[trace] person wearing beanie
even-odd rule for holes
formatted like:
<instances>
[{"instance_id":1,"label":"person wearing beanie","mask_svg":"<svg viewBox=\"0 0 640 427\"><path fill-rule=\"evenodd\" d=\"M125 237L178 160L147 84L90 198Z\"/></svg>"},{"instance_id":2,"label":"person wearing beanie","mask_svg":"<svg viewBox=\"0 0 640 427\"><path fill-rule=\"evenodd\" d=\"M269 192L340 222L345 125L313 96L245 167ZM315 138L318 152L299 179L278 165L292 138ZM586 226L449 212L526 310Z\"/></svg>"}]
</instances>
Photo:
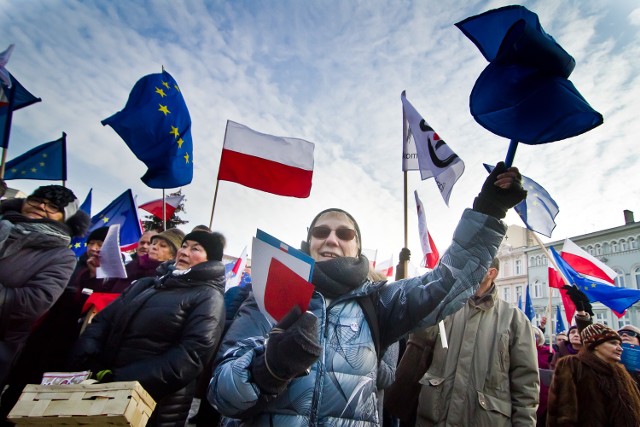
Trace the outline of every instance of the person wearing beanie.
<instances>
[{"instance_id":1,"label":"person wearing beanie","mask_svg":"<svg viewBox=\"0 0 640 427\"><path fill-rule=\"evenodd\" d=\"M633 345L640 346L640 328L636 327L632 325L626 325L619 330L618 329L618 334L619 334L623 343Z\"/></svg>"},{"instance_id":2,"label":"person wearing beanie","mask_svg":"<svg viewBox=\"0 0 640 427\"><path fill-rule=\"evenodd\" d=\"M185 235L182 231L176 228L172 228L151 236L151 245L149 249L149 257L153 260L163 262L175 259L178 250L181 246Z\"/></svg>"},{"instance_id":3,"label":"person wearing beanie","mask_svg":"<svg viewBox=\"0 0 640 427\"><path fill-rule=\"evenodd\" d=\"M255 292L245 300L224 337L215 362L216 367L207 392L208 401L225 416L224 425L297 426L317 425L374 427L380 425L377 397L379 359L389 346L414 329L431 326L463 307L479 286L506 232L506 226L500 219L526 196L518 170L499 163L486 180L471 209L465 210L454 234L452 244L436 268L422 276L389 283L368 280L369 260L362 254L363 236L355 217L339 207L325 210L313 217L301 248L315 260L311 282L314 288L307 310L295 306L275 324L266 317L258 306Z\"/></svg>"},{"instance_id":4,"label":"person wearing beanie","mask_svg":"<svg viewBox=\"0 0 640 427\"><path fill-rule=\"evenodd\" d=\"M163 242L177 247L175 263L165 262L158 267L158 276L142 278L134 282L109 305L96 315L77 341L70 358L69 368L73 370L91 370L99 382L124 381L138 381L157 403L147 426L185 426L198 377L213 355L222 334L225 320L224 296L225 280L225 266L221 261L225 239L220 233L192 232L186 236L175 228L153 236L154 246Z\"/></svg>"},{"instance_id":5,"label":"person wearing beanie","mask_svg":"<svg viewBox=\"0 0 640 427\"><path fill-rule=\"evenodd\" d=\"M568 356L560 360L556 367L549 392L547 426L610 426L635 427L640 424L640 393L633 379L620 363L622 353L621 338L616 331L602 324L593 324L584 328L581 333L583 346L577 354Z\"/></svg>"},{"instance_id":6,"label":"person wearing beanie","mask_svg":"<svg viewBox=\"0 0 640 427\"><path fill-rule=\"evenodd\" d=\"M85 234L89 221L88 215L77 208L77 198L71 190L58 185L39 186L27 199L11 199L0 201L0 320L0 391L4 388L7 376L31 332L35 322L49 310L62 293L76 264L74 254L68 247L71 237Z\"/></svg>"}]
</instances>

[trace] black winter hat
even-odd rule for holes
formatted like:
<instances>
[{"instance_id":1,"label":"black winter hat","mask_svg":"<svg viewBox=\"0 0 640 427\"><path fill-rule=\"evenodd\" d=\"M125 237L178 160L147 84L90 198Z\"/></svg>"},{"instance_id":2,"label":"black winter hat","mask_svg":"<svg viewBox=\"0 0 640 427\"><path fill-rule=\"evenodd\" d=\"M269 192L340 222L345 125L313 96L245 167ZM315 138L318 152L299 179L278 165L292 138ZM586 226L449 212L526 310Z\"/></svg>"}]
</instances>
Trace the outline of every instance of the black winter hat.
<instances>
[{"instance_id":1,"label":"black winter hat","mask_svg":"<svg viewBox=\"0 0 640 427\"><path fill-rule=\"evenodd\" d=\"M183 243L188 240L194 241L200 244L205 250L207 254L207 258L210 262L213 260L218 261L222 260L224 248L226 243L226 239L221 233L215 232L209 232L201 230L196 230L187 234L184 238L182 242Z\"/></svg>"},{"instance_id":2,"label":"black winter hat","mask_svg":"<svg viewBox=\"0 0 640 427\"><path fill-rule=\"evenodd\" d=\"M104 241L108 232L109 228L109 227L104 226L106 227L101 227L94 230L89 234L86 241L89 242L93 240L102 241Z\"/></svg>"}]
</instances>

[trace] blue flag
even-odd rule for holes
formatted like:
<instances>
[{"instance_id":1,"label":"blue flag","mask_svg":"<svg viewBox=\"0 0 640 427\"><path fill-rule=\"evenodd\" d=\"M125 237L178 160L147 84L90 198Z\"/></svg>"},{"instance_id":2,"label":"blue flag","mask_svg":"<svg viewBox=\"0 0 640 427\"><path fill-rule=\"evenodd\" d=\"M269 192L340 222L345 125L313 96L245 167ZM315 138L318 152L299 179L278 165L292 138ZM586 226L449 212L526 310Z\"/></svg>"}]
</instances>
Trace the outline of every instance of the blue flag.
<instances>
[{"instance_id":1,"label":"blue flag","mask_svg":"<svg viewBox=\"0 0 640 427\"><path fill-rule=\"evenodd\" d=\"M528 191L525 199L515 206L515 210L521 218L528 229L539 233L548 237L550 237L556 225L555 218L559 212L559 208L557 204L545 189L535 181L523 175L522 176L522 184L524 189ZM489 173L493 170L494 166L483 164Z\"/></svg>"},{"instance_id":2,"label":"blue flag","mask_svg":"<svg viewBox=\"0 0 640 427\"><path fill-rule=\"evenodd\" d=\"M74 249L86 248L86 238L93 231L99 228L119 224L120 226L120 232L119 237L121 250L128 250L134 248L141 236L142 232L136 206L130 189L123 193L97 214L91 218L91 224L84 239L79 242L74 243ZM85 252L82 249L80 253Z\"/></svg>"},{"instance_id":3,"label":"blue flag","mask_svg":"<svg viewBox=\"0 0 640 427\"><path fill-rule=\"evenodd\" d=\"M599 302L608 307L620 316L628 308L640 300L640 290L617 287L608 283L598 281L580 274L573 268L551 247L550 249L557 264L559 269L563 272L569 281L587 295L591 302Z\"/></svg>"},{"instance_id":4,"label":"blue flag","mask_svg":"<svg viewBox=\"0 0 640 427\"><path fill-rule=\"evenodd\" d=\"M102 124L111 126L125 142L138 159L145 163L148 169L141 179L150 188L174 188L191 183L193 175L193 153L191 129L191 118L182 94L176 82L168 72L164 71L159 74L150 74L140 79L134 86L123 110L102 121Z\"/></svg>"},{"instance_id":5,"label":"blue flag","mask_svg":"<svg viewBox=\"0 0 640 427\"><path fill-rule=\"evenodd\" d=\"M526 290L525 308L524 311L525 314L529 319L531 321L534 319L535 315L535 311L533 306L531 297L530 292L529 285L527 285Z\"/></svg>"},{"instance_id":6,"label":"blue flag","mask_svg":"<svg viewBox=\"0 0 640 427\"><path fill-rule=\"evenodd\" d=\"M476 45L489 64L478 78L470 95L470 110L476 121L491 132L518 142L529 144L541 144L560 140L581 134L603 123L603 116L592 108L568 79L575 66L575 61L541 26L537 15L522 6L512 5L488 11L456 23L457 27Z\"/></svg>"},{"instance_id":7,"label":"blue flag","mask_svg":"<svg viewBox=\"0 0 640 427\"><path fill-rule=\"evenodd\" d=\"M566 330L563 318L562 319L561 311L559 306L556 306L557 311L556 312L556 326L555 333L558 334L565 331Z\"/></svg>"},{"instance_id":8,"label":"blue flag","mask_svg":"<svg viewBox=\"0 0 640 427\"><path fill-rule=\"evenodd\" d=\"M71 241L69 246L76 256L76 257L80 257L86 250L86 239L90 233L88 230L83 237L73 237ZM91 188L82 204L80 205L79 209L86 213L87 215L91 216L92 192Z\"/></svg>"},{"instance_id":9,"label":"blue flag","mask_svg":"<svg viewBox=\"0 0 640 427\"><path fill-rule=\"evenodd\" d=\"M518 308L519 309L524 312L524 308L522 302L522 296L520 293L518 296L517 306Z\"/></svg>"},{"instance_id":10,"label":"blue flag","mask_svg":"<svg viewBox=\"0 0 640 427\"><path fill-rule=\"evenodd\" d=\"M20 179L45 180L59 180L63 181L67 179L66 156L66 133L63 132L62 137L57 140L40 145L30 150L6 163L4 180Z\"/></svg>"},{"instance_id":11,"label":"blue flag","mask_svg":"<svg viewBox=\"0 0 640 427\"><path fill-rule=\"evenodd\" d=\"M33 95L28 91L9 73L12 84L10 89L0 82L0 147L4 148L8 147L10 132L12 116L13 111L29 106L42 100Z\"/></svg>"}]
</instances>

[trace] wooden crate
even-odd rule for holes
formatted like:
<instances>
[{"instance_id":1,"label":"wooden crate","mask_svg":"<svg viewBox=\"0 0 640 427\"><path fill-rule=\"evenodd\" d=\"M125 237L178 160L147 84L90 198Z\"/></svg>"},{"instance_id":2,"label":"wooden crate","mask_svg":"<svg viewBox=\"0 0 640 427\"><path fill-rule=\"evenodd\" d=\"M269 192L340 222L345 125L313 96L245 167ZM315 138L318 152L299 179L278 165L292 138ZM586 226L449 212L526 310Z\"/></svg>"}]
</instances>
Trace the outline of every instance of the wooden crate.
<instances>
[{"instance_id":1,"label":"wooden crate","mask_svg":"<svg viewBox=\"0 0 640 427\"><path fill-rule=\"evenodd\" d=\"M141 427L146 425L156 403L138 382L114 382L101 384L56 385L47 386L43 385L27 385L23 391L19 400L10 412L8 419L20 426L128 426Z\"/></svg>"}]
</instances>

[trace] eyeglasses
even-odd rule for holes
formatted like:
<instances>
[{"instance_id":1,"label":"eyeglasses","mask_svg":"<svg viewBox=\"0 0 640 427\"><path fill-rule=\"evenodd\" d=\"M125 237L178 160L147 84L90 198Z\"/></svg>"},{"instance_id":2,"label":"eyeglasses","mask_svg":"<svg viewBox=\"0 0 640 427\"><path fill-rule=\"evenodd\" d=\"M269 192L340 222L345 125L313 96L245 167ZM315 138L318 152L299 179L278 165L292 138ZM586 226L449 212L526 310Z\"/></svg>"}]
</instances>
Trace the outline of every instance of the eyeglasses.
<instances>
[{"instance_id":1,"label":"eyeglasses","mask_svg":"<svg viewBox=\"0 0 640 427\"><path fill-rule=\"evenodd\" d=\"M37 207L44 206L45 212L52 214L58 213L62 212L61 211L58 206L52 203L45 199L30 196L25 200L30 206Z\"/></svg>"},{"instance_id":2,"label":"eyeglasses","mask_svg":"<svg viewBox=\"0 0 640 427\"><path fill-rule=\"evenodd\" d=\"M330 235L332 231L335 231L336 236L343 241L350 241L354 239L356 235L355 230L347 228L340 228L333 230L327 226L316 226L311 229L311 236L318 239L326 239Z\"/></svg>"},{"instance_id":3,"label":"eyeglasses","mask_svg":"<svg viewBox=\"0 0 640 427\"><path fill-rule=\"evenodd\" d=\"M622 336L622 335L626 335L630 337L638 337L638 333L634 331L624 329L619 331L618 330L618 334Z\"/></svg>"}]
</instances>

